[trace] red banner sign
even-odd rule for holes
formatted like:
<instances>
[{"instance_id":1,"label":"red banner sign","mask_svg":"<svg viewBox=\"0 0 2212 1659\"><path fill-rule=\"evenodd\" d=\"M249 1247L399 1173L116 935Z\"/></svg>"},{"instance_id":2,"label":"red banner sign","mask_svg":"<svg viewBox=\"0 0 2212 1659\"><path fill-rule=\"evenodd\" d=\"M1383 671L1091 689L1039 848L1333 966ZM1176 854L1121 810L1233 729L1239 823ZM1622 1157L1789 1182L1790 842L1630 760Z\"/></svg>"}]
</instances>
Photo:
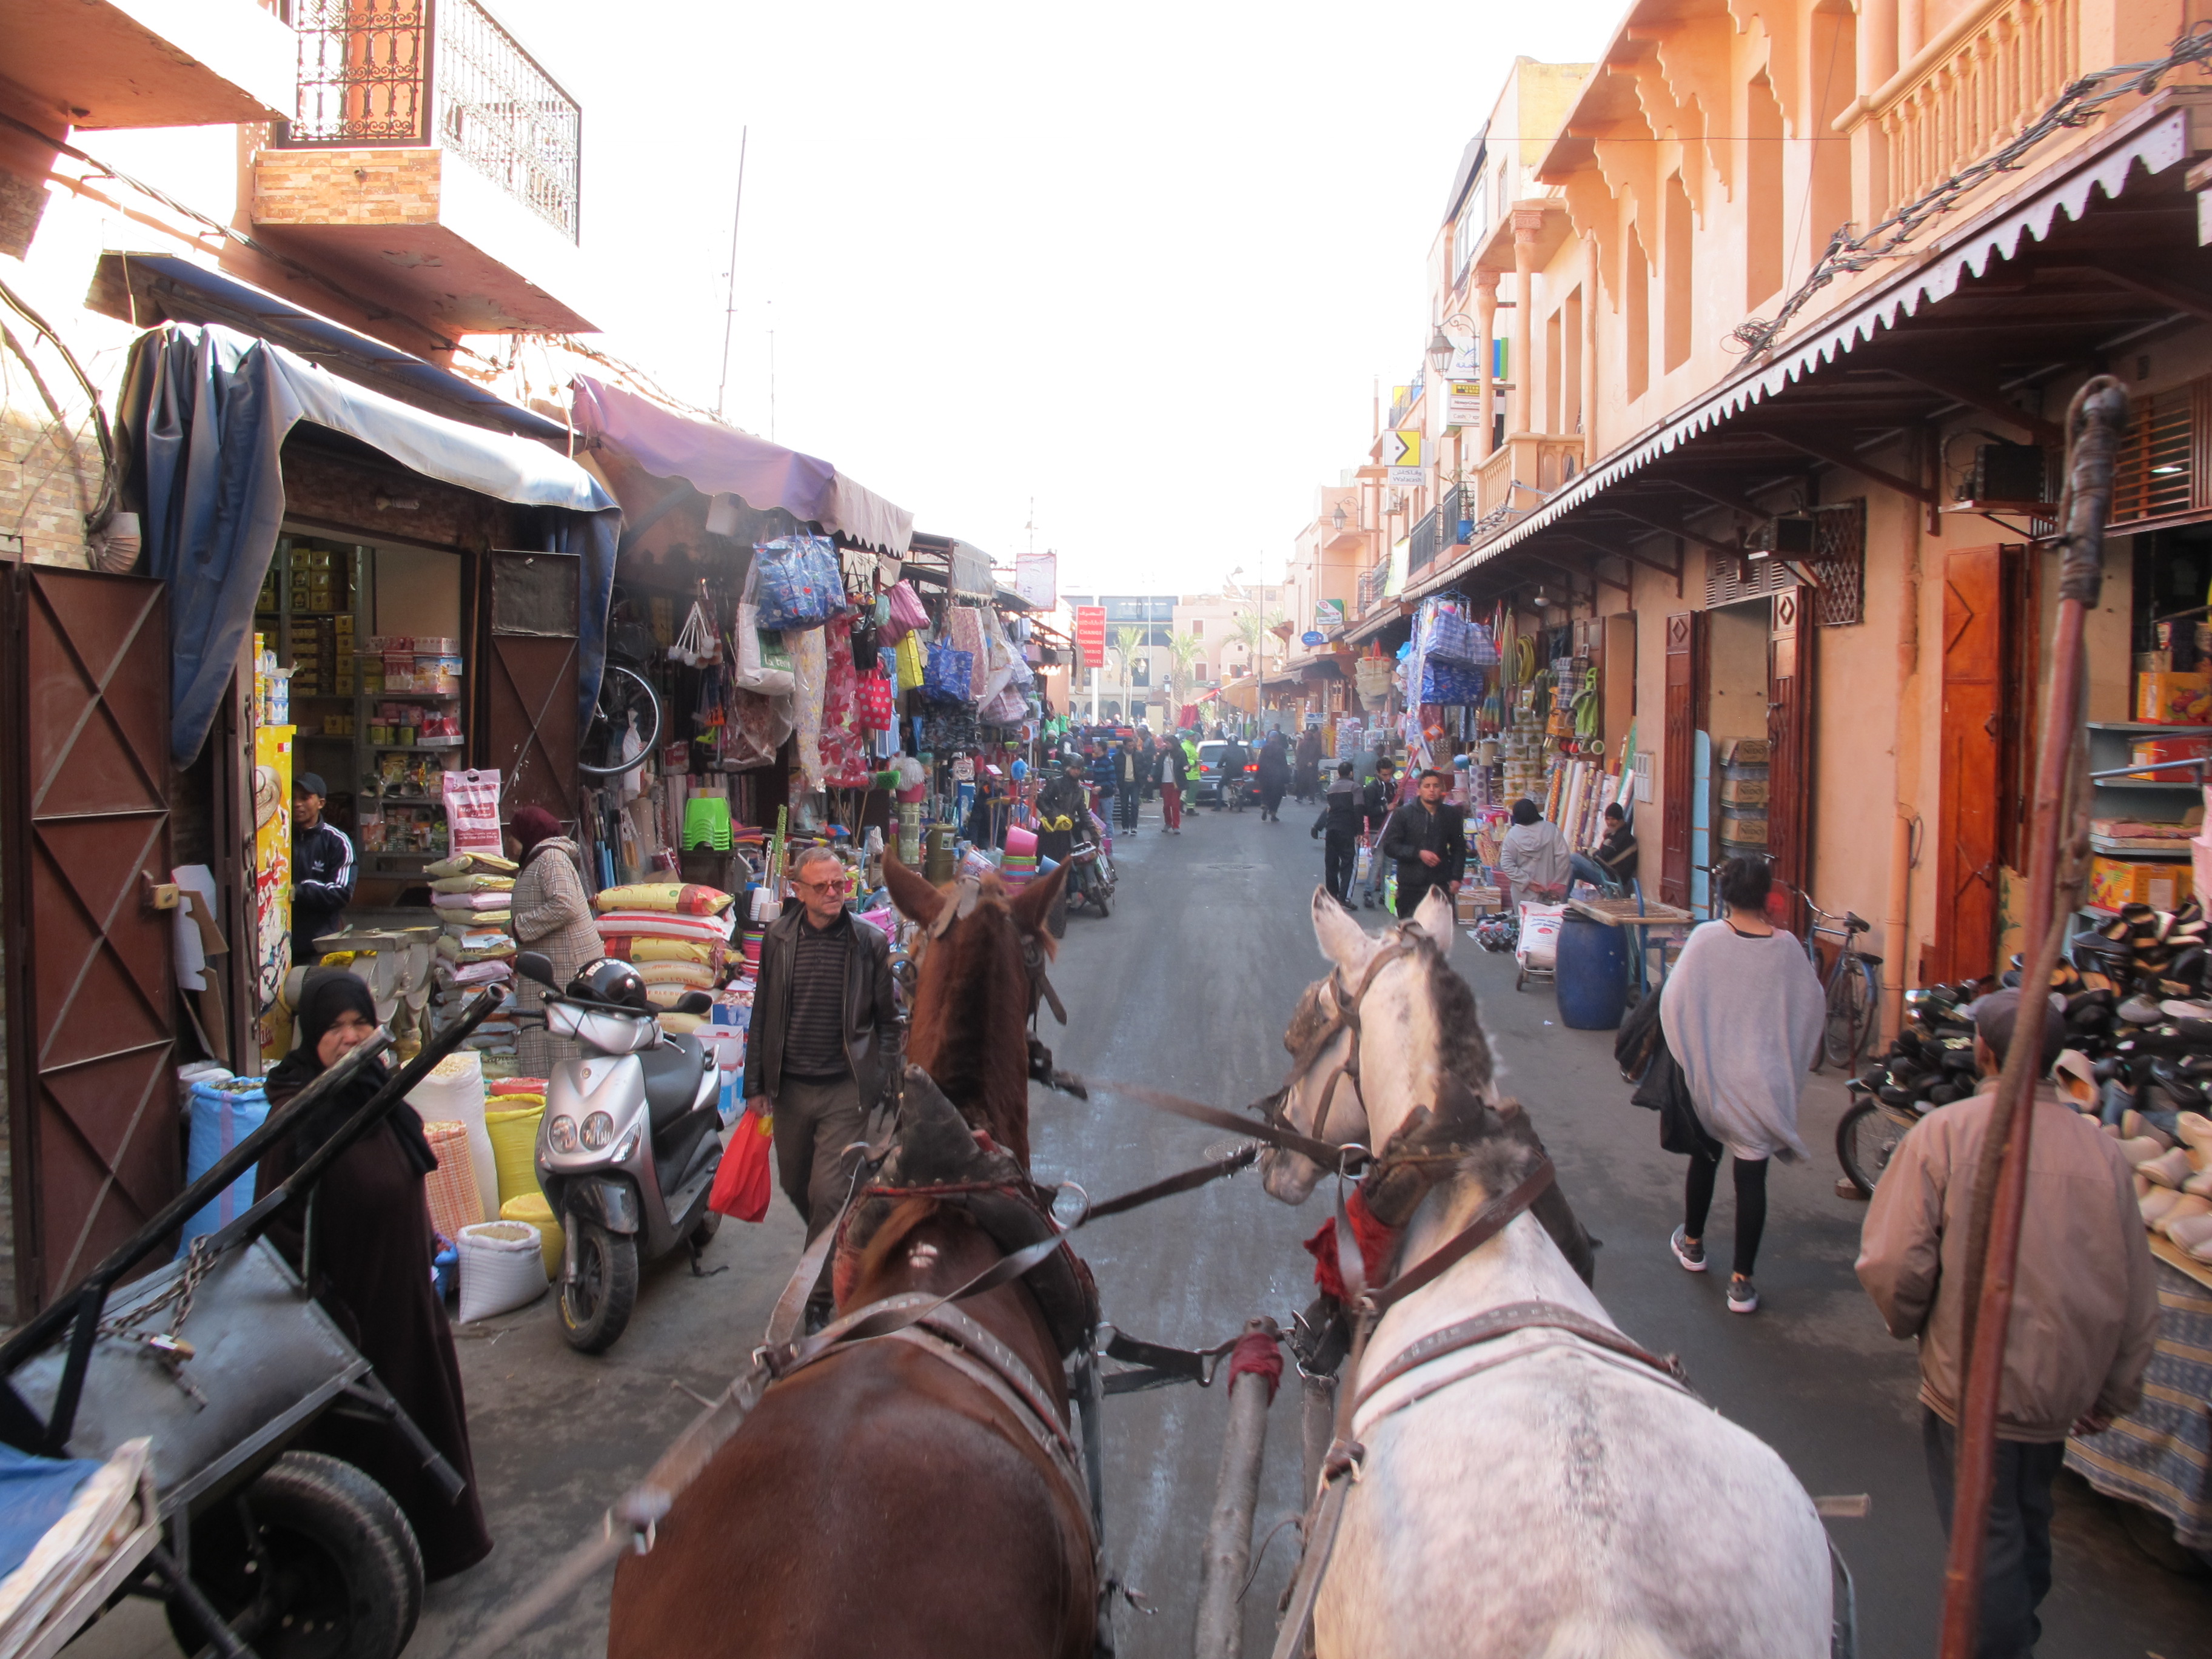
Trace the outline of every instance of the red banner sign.
<instances>
[{"instance_id":1,"label":"red banner sign","mask_svg":"<svg viewBox=\"0 0 2212 1659\"><path fill-rule=\"evenodd\" d=\"M1074 608L1076 640L1080 665L1088 668L1101 668L1104 665L1106 611L1103 606L1078 606Z\"/></svg>"}]
</instances>

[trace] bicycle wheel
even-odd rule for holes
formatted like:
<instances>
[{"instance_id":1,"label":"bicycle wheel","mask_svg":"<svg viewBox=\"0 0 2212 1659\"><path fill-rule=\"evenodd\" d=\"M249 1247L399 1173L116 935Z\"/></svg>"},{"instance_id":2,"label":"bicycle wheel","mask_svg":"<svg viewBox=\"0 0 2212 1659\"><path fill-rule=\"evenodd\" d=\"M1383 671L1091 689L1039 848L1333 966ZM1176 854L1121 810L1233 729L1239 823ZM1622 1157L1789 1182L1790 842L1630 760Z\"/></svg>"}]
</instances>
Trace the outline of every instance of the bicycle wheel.
<instances>
[{"instance_id":1,"label":"bicycle wheel","mask_svg":"<svg viewBox=\"0 0 2212 1659\"><path fill-rule=\"evenodd\" d=\"M615 775L635 767L637 759L624 755L629 732L634 728L638 737L637 756L650 754L659 741L663 720L662 704L650 682L635 670L610 662L604 671L599 695L590 723L579 744L578 769L594 778Z\"/></svg>"},{"instance_id":2,"label":"bicycle wheel","mask_svg":"<svg viewBox=\"0 0 2212 1659\"><path fill-rule=\"evenodd\" d=\"M1837 1153L1844 1173L1864 1194L1871 1195L1906 1129L1872 1101L1863 1101L1849 1110L1838 1122L1836 1135Z\"/></svg>"},{"instance_id":3,"label":"bicycle wheel","mask_svg":"<svg viewBox=\"0 0 2212 1659\"><path fill-rule=\"evenodd\" d=\"M1866 981L1855 961L1840 963L1828 988L1822 1045L1824 1058L1848 1073L1864 1043L1873 1013L1873 1004L1867 993Z\"/></svg>"}]
</instances>

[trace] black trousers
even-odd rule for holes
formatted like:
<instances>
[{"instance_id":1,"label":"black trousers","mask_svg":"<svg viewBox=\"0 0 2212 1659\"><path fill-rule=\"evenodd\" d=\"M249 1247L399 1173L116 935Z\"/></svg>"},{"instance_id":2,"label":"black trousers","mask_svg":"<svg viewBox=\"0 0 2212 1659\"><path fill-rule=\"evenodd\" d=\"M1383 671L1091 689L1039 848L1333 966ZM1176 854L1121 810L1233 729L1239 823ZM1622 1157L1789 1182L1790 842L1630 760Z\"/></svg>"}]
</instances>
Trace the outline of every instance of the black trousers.
<instances>
[{"instance_id":1,"label":"black trousers","mask_svg":"<svg viewBox=\"0 0 2212 1659\"><path fill-rule=\"evenodd\" d=\"M1117 785L1117 820L1121 828L1133 830L1138 825L1140 785L1133 780Z\"/></svg>"},{"instance_id":2,"label":"black trousers","mask_svg":"<svg viewBox=\"0 0 2212 1659\"><path fill-rule=\"evenodd\" d=\"M1357 836L1330 830L1324 835L1324 869L1327 890L1340 902L1349 906L1356 863Z\"/></svg>"},{"instance_id":3,"label":"black trousers","mask_svg":"<svg viewBox=\"0 0 2212 1659\"><path fill-rule=\"evenodd\" d=\"M1413 860L1399 862L1397 866L1397 884L1395 914L1401 920L1411 918L1430 890L1440 885L1431 867Z\"/></svg>"},{"instance_id":4,"label":"black trousers","mask_svg":"<svg viewBox=\"0 0 2212 1659\"><path fill-rule=\"evenodd\" d=\"M2052 1485L2063 1461L2065 1442L2018 1442L2001 1439L1996 1443L1995 1478L1988 1519L1977 1659L2030 1659L2040 1635L2037 1610L2051 1584L2051 1524L2053 1514ZM1923 1442L1929 1474L1947 1538L1951 1529L1955 1476L1956 1431L1923 1406Z\"/></svg>"},{"instance_id":5,"label":"black trousers","mask_svg":"<svg viewBox=\"0 0 2212 1659\"><path fill-rule=\"evenodd\" d=\"M1734 1158L1733 1175L1735 1196L1735 1231L1733 1272L1747 1279L1753 1275L1765 1218L1767 1160ZM1702 1240L1715 1189L1719 1161L1692 1153L1686 1181L1685 1230L1687 1237Z\"/></svg>"}]
</instances>

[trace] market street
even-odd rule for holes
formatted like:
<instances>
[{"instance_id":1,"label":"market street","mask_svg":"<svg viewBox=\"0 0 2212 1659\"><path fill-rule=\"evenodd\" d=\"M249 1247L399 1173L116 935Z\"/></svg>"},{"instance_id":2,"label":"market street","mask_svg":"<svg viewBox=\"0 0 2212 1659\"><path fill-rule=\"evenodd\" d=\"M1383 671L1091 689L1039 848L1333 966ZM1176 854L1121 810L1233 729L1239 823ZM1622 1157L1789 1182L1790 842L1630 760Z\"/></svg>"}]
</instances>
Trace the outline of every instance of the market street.
<instances>
[{"instance_id":1,"label":"market street","mask_svg":"<svg viewBox=\"0 0 2212 1659\"><path fill-rule=\"evenodd\" d=\"M1867 1659L1929 1652L1940 1601L1942 1545L1922 1462L1912 1349L1888 1339L1850 1273L1863 1207L1835 1199L1827 1148L1841 1092L1819 1079L1807 1089L1802 1126L1814 1160L1776 1171L1757 1316L1736 1319L1723 1310L1720 1277L1684 1275L1667 1254L1683 1164L1657 1150L1655 1120L1629 1104L1611 1060L1611 1035L1561 1029L1548 987L1516 994L1510 957L1486 955L1462 935L1453 961L1469 977L1515 1093L1530 1107L1584 1224L1602 1240L1596 1289L1622 1327L1656 1351L1679 1352L1705 1398L1771 1442L1814 1495L1869 1493L1870 1518L1831 1523L1856 1581ZM440 1659L598 1523L599 1513L694 1413L745 1360L800 1241L796 1218L780 1197L760 1228L726 1221L708 1260L731 1271L695 1281L678 1259L649 1269L630 1334L605 1358L580 1357L561 1341L550 1301L461 1332L471 1429L496 1550L482 1567L432 1588L410 1654ZM1140 836L1119 843L1121 883L1111 918L1073 917L1052 976L1071 1012L1068 1028L1046 1033L1060 1066L1092 1079L1123 1078L1225 1103L1242 1103L1273 1085L1285 1066L1279 1035L1299 990L1322 971L1306 909L1321 857L1293 804L1281 823L1200 811L1180 840L1160 837L1152 807ZM1322 1202L1286 1210L1248 1177L1099 1224L1084 1236L1107 1318L1137 1336L1182 1346L1212 1346L1259 1312L1285 1322L1310 1297L1310 1261L1297 1243L1322 1221ZM1182 1386L1114 1399L1108 1406L1109 1564L1158 1611L1117 1613L1122 1653L1140 1659L1188 1654L1226 1401ZM2123 1535L2114 1507L2069 1475L2060 1485L2057 1584L2045 1608L2047 1653L2125 1659L2197 1651L2212 1614L2212 1579L2185 1580L2151 1564ZM1038 1177L1074 1179L1101 1198L1195 1162L1224 1138L1099 1095L1090 1104L1033 1090ZM1298 1395L1286 1385L1272 1412L1254 1547L1298 1504ZM91 1659L150 1659L172 1651L156 1609L141 1602L92 1633L79 1650ZM1246 1654L1266 1655L1293 1553L1287 1528L1269 1547L1246 1597ZM575 1659L603 1651L606 1601L602 1583L521 1650Z\"/></svg>"}]
</instances>

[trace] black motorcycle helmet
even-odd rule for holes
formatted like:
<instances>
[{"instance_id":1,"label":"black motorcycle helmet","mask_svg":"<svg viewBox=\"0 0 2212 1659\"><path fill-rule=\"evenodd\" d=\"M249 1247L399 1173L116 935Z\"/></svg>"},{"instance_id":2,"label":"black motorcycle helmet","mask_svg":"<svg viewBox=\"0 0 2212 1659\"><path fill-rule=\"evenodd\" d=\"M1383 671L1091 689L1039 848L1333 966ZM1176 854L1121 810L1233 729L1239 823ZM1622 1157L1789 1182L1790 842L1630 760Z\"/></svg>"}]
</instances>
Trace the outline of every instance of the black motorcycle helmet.
<instances>
[{"instance_id":1,"label":"black motorcycle helmet","mask_svg":"<svg viewBox=\"0 0 2212 1659\"><path fill-rule=\"evenodd\" d=\"M572 999L650 1013L653 1010L644 981L631 963L617 958L604 958L586 963L573 978L563 994Z\"/></svg>"}]
</instances>

